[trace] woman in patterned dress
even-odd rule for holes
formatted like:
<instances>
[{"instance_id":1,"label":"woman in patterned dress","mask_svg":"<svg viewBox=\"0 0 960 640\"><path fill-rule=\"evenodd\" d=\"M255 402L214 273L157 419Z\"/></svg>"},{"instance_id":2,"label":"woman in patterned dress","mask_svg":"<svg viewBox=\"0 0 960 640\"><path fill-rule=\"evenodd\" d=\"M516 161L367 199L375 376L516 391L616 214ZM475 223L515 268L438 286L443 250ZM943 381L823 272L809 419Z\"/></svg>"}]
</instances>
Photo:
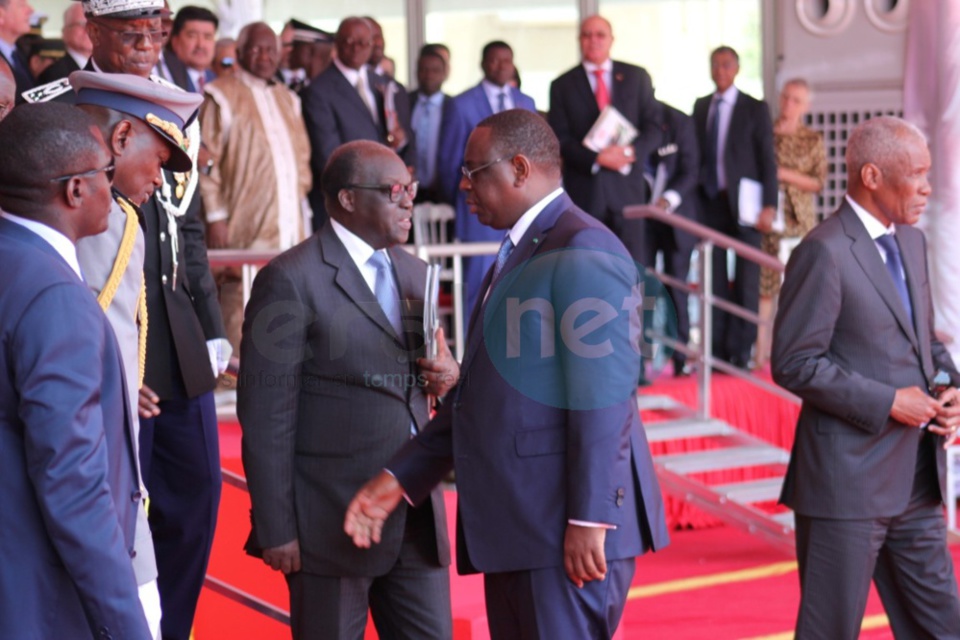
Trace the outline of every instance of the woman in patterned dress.
<instances>
[{"instance_id":1,"label":"woman in patterned dress","mask_svg":"<svg viewBox=\"0 0 960 640\"><path fill-rule=\"evenodd\" d=\"M785 82L779 98L779 115L774 125L774 140L785 227L783 234L774 232L763 234L762 249L774 257L779 256L782 238L794 245L816 225L815 194L822 189L826 171L825 152L822 135L804 126L803 119L809 109L811 96L808 84L804 79L798 78ZM775 299L780 289L782 273L762 268L760 290L760 316L768 319L773 317ZM765 365L769 358L771 330L768 326L760 325L755 359L758 367Z\"/></svg>"}]
</instances>

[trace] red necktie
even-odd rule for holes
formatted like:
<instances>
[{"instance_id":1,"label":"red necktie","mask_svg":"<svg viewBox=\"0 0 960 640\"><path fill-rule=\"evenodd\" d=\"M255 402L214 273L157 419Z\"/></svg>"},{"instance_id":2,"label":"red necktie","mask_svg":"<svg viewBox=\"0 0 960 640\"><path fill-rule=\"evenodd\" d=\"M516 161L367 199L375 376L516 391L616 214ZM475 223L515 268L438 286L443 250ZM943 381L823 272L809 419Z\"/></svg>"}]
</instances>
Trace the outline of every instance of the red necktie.
<instances>
[{"instance_id":1,"label":"red necktie","mask_svg":"<svg viewBox=\"0 0 960 640\"><path fill-rule=\"evenodd\" d=\"M596 78L595 95L598 107L602 111L610 102L610 98L608 89L604 79L604 71L601 69L597 69L593 72Z\"/></svg>"}]
</instances>

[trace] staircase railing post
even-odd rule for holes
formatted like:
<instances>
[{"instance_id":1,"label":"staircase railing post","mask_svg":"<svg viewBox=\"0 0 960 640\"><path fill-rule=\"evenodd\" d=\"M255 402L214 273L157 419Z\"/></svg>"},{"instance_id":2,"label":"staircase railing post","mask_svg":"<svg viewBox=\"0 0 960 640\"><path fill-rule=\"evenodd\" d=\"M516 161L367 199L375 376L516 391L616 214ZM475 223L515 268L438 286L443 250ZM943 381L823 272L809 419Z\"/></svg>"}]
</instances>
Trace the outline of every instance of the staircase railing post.
<instances>
[{"instance_id":1,"label":"staircase railing post","mask_svg":"<svg viewBox=\"0 0 960 640\"><path fill-rule=\"evenodd\" d=\"M706 240L700 245L699 278L701 288L699 321L700 329L700 342L699 346L700 360L700 365L698 369L698 397L697 416L701 419L709 419L711 411L711 379L713 366L712 345L713 278L712 265L712 255L715 247L710 240Z\"/></svg>"}]
</instances>

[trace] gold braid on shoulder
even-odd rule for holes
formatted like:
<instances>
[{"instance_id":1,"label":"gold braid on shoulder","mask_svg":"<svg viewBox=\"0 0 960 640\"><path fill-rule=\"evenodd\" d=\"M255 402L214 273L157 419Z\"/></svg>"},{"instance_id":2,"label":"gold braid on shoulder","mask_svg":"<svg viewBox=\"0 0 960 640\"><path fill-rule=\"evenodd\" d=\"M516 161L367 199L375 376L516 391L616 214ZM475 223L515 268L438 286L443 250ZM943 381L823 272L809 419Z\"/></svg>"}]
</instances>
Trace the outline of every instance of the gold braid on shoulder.
<instances>
[{"instance_id":1,"label":"gold braid on shoulder","mask_svg":"<svg viewBox=\"0 0 960 640\"><path fill-rule=\"evenodd\" d=\"M97 298L99 304L104 312L109 308L118 290L124 274L128 266L135 244L139 222L136 210L131 203L121 196L115 196L116 201L126 216L125 226L116 258L107 281ZM147 326L147 312L145 296L146 285L141 273L141 286L137 306L137 319L139 323L138 348L138 364L139 386L142 386L145 369Z\"/></svg>"}]
</instances>

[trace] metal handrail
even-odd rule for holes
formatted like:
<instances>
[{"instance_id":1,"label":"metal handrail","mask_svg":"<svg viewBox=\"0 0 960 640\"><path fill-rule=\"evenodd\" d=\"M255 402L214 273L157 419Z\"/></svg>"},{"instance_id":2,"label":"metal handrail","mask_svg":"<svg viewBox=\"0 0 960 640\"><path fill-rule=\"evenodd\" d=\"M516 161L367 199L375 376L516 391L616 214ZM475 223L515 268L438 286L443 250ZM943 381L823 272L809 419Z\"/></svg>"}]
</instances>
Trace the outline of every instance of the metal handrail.
<instances>
[{"instance_id":1,"label":"metal handrail","mask_svg":"<svg viewBox=\"0 0 960 640\"><path fill-rule=\"evenodd\" d=\"M699 262L700 287L695 288L668 276L650 271L651 275L667 286L680 288L700 300L700 342L698 351L692 351L684 345L682 352L696 357L699 363L698 372L698 399L697 416L705 420L710 417L712 371L716 369L739 378L757 387L798 405L802 402L797 396L754 375L750 372L723 361L714 359L712 352L712 312L714 307L738 316L757 325L770 322L760 318L757 313L725 300L714 298L712 290L713 275L712 266L713 250L732 250L740 257L780 273L786 269L779 260L758 249L685 217L670 213L651 205L627 206L622 213L626 219L652 219L697 237L701 254ZM657 336L665 345L675 348L680 344L663 336Z\"/></svg>"},{"instance_id":2,"label":"metal handrail","mask_svg":"<svg viewBox=\"0 0 960 640\"><path fill-rule=\"evenodd\" d=\"M451 280L453 285L453 303L452 336L448 336L448 342L452 343L453 351L458 360L462 360L465 350L464 334L466 321L464 305L463 270L463 258L490 255L494 255L498 252L500 244L496 242L476 242L464 243L456 242L440 245L402 245L403 249L427 262L449 258L452 262ZM241 267L243 305L246 306L255 276L258 269L280 254L281 250L252 250L219 249L208 251L208 259L211 267Z\"/></svg>"}]
</instances>

